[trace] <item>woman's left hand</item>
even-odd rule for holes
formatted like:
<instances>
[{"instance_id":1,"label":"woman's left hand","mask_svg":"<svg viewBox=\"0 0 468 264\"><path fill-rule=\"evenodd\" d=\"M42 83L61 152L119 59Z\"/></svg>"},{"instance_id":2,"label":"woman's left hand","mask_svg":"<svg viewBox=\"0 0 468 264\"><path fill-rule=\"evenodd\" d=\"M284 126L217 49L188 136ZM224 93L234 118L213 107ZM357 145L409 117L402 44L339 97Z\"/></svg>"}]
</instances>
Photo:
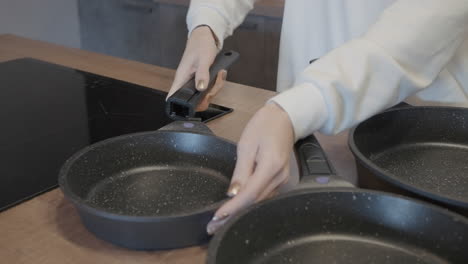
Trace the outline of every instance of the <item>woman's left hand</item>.
<instances>
[{"instance_id":1,"label":"woman's left hand","mask_svg":"<svg viewBox=\"0 0 468 264\"><path fill-rule=\"evenodd\" d=\"M229 217L235 214L240 210L258 201L266 198L280 186L288 181L289 177L289 166L290 158L294 143L294 133L292 124L287 113L280 107L274 103L271 103L266 105L257 112L249 122L244 130L238 145L237 152L237 161L229 190L227 195L233 198L227 202L217 211L207 227L207 232L211 234L226 222Z\"/></svg>"}]
</instances>

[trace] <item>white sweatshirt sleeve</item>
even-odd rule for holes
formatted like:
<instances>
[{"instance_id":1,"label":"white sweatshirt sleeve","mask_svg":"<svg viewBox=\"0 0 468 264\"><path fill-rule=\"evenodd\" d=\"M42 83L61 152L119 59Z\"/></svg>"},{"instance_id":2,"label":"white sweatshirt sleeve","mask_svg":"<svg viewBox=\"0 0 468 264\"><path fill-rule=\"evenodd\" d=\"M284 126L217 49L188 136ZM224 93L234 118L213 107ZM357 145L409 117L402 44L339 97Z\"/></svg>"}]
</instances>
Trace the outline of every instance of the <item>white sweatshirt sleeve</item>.
<instances>
[{"instance_id":1,"label":"white sweatshirt sleeve","mask_svg":"<svg viewBox=\"0 0 468 264\"><path fill-rule=\"evenodd\" d=\"M218 48L222 48L224 39L231 35L235 29L242 23L249 11L253 9L253 6L256 0L191 0L191 1L187 16L187 22L189 34L197 27L201 25L208 25L212 30L218 39L219 43Z\"/></svg>"},{"instance_id":2,"label":"white sweatshirt sleeve","mask_svg":"<svg viewBox=\"0 0 468 264\"><path fill-rule=\"evenodd\" d=\"M371 116L402 101L409 96L427 87L432 83L454 54L456 50L467 36L468 28L468 2L464 0L399 0L388 8L364 36L349 42L334 50L307 67L297 80L294 87L272 99L288 113L292 121L297 140L317 131L327 134L335 134L353 126Z\"/></svg>"}]
</instances>

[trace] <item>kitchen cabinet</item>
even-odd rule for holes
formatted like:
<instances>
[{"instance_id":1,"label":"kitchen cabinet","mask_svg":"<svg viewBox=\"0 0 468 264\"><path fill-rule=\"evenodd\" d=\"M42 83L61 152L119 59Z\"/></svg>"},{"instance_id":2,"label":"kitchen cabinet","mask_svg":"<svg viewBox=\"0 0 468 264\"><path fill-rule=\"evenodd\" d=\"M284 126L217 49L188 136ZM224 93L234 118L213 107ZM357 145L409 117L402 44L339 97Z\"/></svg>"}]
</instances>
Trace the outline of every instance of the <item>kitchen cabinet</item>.
<instances>
[{"instance_id":1,"label":"kitchen cabinet","mask_svg":"<svg viewBox=\"0 0 468 264\"><path fill-rule=\"evenodd\" d=\"M229 71L229 76L231 80L237 80L241 83L264 88L266 87L265 82L265 48L266 44L265 39L265 19L262 17L254 16L250 16L237 28L232 36L225 40L224 45L225 49L232 49L238 51L241 55L238 62L234 64L231 71Z\"/></svg>"},{"instance_id":2,"label":"kitchen cabinet","mask_svg":"<svg viewBox=\"0 0 468 264\"><path fill-rule=\"evenodd\" d=\"M227 48L239 51L241 55L239 62L234 65L232 70L229 72L229 76L236 82L270 90L276 90L276 79L278 63L280 36L282 20L277 18L249 15L246 19L235 31L233 35L225 41L225 48Z\"/></svg>"},{"instance_id":3,"label":"kitchen cabinet","mask_svg":"<svg viewBox=\"0 0 468 264\"><path fill-rule=\"evenodd\" d=\"M60 45L77 48L81 47L77 0L69 0L65 1L61 0L4 0L0 2L0 34L10 33L33 39L51 42Z\"/></svg>"},{"instance_id":4,"label":"kitchen cabinet","mask_svg":"<svg viewBox=\"0 0 468 264\"><path fill-rule=\"evenodd\" d=\"M176 69L182 57L185 47L188 34L186 23L187 8L179 5L159 4L159 9L160 13L158 26L160 30L159 41L160 39L161 55L160 60L153 63L160 66L169 68Z\"/></svg>"},{"instance_id":5,"label":"kitchen cabinet","mask_svg":"<svg viewBox=\"0 0 468 264\"><path fill-rule=\"evenodd\" d=\"M160 36L158 24L159 22L159 6L150 1L144 0L101 0L97 1L89 0L79 0L80 29L82 42L82 48L88 50L105 54L139 61L153 64L160 61Z\"/></svg>"},{"instance_id":6,"label":"kitchen cabinet","mask_svg":"<svg viewBox=\"0 0 468 264\"><path fill-rule=\"evenodd\" d=\"M282 19L272 18L266 18L265 29L265 39L266 43L265 48L265 57L264 55L265 63L265 68L264 72L265 78L265 86L260 86L270 90L276 91L277 72L279 59L280 38L281 32L282 23Z\"/></svg>"},{"instance_id":7,"label":"kitchen cabinet","mask_svg":"<svg viewBox=\"0 0 468 264\"><path fill-rule=\"evenodd\" d=\"M173 4L169 1L160 2L152 0L102 0L98 1L86 0L79 0L79 10L81 29L82 45L83 49L175 69L183 54L187 38L186 16L189 6L182 4ZM239 83L271 90L276 90L276 76L278 60L279 45L282 17L250 14L233 35L225 41L225 48L240 51L241 57L229 72L227 80Z\"/></svg>"}]
</instances>

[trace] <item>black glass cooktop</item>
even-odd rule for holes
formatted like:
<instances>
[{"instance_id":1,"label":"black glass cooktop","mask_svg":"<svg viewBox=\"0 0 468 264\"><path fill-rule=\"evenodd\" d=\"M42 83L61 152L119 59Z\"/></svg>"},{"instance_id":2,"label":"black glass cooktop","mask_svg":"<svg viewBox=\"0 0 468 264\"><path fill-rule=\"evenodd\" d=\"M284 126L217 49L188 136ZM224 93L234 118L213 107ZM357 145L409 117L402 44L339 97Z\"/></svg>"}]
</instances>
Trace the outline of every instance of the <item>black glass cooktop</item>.
<instances>
[{"instance_id":1,"label":"black glass cooktop","mask_svg":"<svg viewBox=\"0 0 468 264\"><path fill-rule=\"evenodd\" d=\"M37 60L27 58L0 63L0 211L5 209L53 188L57 186L58 171L65 160L78 150L92 143L111 137L134 132L155 130L171 122L164 112L166 94L153 89ZM206 122L230 112L232 109L213 104L207 111L197 115Z\"/></svg>"}]
</instances>

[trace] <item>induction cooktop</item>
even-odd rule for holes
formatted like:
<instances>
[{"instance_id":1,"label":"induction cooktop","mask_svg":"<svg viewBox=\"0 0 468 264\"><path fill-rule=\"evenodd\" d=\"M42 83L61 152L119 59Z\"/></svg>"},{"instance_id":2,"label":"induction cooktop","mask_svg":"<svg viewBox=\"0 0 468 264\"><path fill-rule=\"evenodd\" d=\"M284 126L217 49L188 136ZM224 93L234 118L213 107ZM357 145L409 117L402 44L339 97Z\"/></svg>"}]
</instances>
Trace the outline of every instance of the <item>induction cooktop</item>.
<instances>
[{"instance_id":1,"label":"induction cooktop","mask_svg":"<svg viewBox=\"0 0 468 264\"><path fill-rule=\"evenodd\" d=\"M57 186L58 171L67 158L80 149L88 145L107 138L129 133L157 130L172 121L164 114L166 93L146 87L30 58L24 58L0 63L0 212ZM207 122L232 111L232 109L212 104L208 110L197 114L201 121Z\"/></svg>"}]
</instances>

